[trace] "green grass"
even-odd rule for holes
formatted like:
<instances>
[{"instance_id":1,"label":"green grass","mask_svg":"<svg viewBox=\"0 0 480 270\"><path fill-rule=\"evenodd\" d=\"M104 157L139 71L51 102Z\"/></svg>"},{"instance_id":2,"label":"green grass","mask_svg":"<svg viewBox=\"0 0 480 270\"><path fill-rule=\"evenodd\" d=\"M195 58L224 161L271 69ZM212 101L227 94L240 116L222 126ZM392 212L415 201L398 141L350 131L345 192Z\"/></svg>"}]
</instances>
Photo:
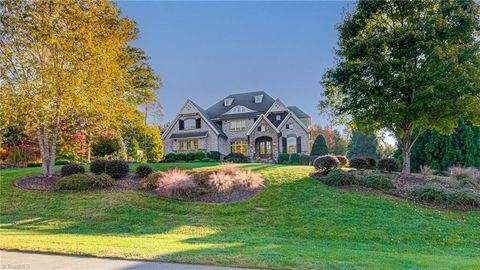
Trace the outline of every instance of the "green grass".
<instances>
[{"instance_id":1,"label":"green grass","mask_svg":"<svg viewBox=\"0 0 480 270\"><path fill-rule=\"evenodd\" d=\"M1 170L0 227L0 249L22 250L191 263L289 269L480 269L480 213L442 210L428 207L382 195L344 190L328 186L306 176L313 168L306 166L244 165L253 169L265 176L267 187L254 198L240 203L220 204L191 203L165 199L135 191L56 193L19 190L11 186L14 179L41 172L39 168ZM173 165L182 167L209 166L213 163L180 163ZM164 170L172 164L151 164L157 170Z\"/></svg>"}]
</instances>

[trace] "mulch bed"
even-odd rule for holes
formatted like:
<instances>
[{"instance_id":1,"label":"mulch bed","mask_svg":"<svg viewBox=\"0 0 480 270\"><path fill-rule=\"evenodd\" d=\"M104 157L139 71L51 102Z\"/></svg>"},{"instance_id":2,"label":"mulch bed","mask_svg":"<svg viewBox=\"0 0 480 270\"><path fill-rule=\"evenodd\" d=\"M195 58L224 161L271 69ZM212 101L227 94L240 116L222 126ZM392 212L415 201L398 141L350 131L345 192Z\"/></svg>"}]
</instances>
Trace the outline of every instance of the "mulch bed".
<instances>
[{"instance_id":1,"label":"mulch bed","mask_svg":"<svg viewBox=\"0 0 480 270\"><path fill-rule=\"evenodd\" d=\"M388 190L382 190L374 189L359 185L355 185L339 186L339 188L346 190L363 191L378 194L384 194L396 197L397 198L413 201L417 203L443 209L456 210L480 210L480 207L462 206L457 206L441 205L425 201L418 200L411 194L414 189L418 187L429 186L435 186L450 190L455 190L455 183L448 181L436 181L430 180L414 175L404 176L399 174L389 173L381 173L390 178L393 182L396 188ZM313 172L309 174L311 177L321 181L325 179L327 175L317 172ZM366 172L356 172L356 176L362 176L368 173ZM477 191L473 193L479 193Z\"/></svg>"},{"instance_id":2,"label":"mulch bed","mask_svg":"<svg viewBox=\"0 0 480 270\"><path fill-rule=\"evenodd\" d=\"M229 192L219 193L211 193L188 199L184 198L171 198L173 199L191 201L214 203L220 203L237 202L245 200L253 196L263 189L261 187L256 189L236 189ZM51 177L45 177L42 175L35 175L16 180L13 184L16 187L21 189L41 191L46 191L65 192L63 191L56 191L55 186L56 182L60 177L59 173ZM154 194L158 196L170 198L160 191L154 190L144 190L139 187L143 179L138 177L134 173L130 173L127 177L119 179L115 179L115 186L102 189L96 189L96 191L103 191L107 192L112 191L135 190L151 194Z\"/></svg>"}]
</instances>

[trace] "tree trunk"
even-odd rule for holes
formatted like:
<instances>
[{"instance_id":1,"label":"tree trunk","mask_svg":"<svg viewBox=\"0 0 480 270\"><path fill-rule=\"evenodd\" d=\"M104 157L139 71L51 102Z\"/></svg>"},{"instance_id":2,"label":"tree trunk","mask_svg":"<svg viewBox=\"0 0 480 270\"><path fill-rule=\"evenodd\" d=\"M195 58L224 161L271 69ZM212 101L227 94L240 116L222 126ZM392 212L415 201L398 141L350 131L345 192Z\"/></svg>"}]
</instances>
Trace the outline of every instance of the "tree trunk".
<instances>
[{"instance_id":1,"label":"tree trunk","mask_svg":"<svg viewBox=\"0 0 480 270\"><path fill-rule=\"evenodd\" d=\"M403 160L402 173L403 175L407 175L411 173L410 161L411 155L411 148L412 144L411 142L410 133L409 132L405 132L403 137L402 140L402 162Z\"/></svg>"},{"instance_id":2,"label":"tree trunk","mask_svg":"<svg viewBox=\"0 0 480 270\"><path fill-rule=\"evenodd\" d=\"M53 130L52 133L51 139L49 152L50 154L49 166L48 175L49 177L53 176L54 172L54 168L56 159L56 152L58 135L59 131L60 121L60 116L59 109L57 109L57 112L55 118L55 125Z\"/></svg>"}]
</instances>

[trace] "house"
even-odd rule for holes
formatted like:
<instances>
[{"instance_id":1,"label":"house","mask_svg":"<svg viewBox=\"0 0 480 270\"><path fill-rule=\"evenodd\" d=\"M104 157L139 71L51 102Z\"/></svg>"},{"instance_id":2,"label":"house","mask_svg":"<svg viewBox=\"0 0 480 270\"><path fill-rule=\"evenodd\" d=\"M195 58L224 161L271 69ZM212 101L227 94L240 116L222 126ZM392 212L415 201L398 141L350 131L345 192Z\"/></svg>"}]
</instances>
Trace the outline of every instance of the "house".
<instances>
[{"instance_id":1,"label":"house","mask_svg":"<svg viewBox=\"0 0 480 270\"><path fill-rule=\"evenodd\" d=\"M252 92L233 94L226 97L205 110L190 100L187 100L163 134L165 153L172 153L207 151L217 151L224 155L232 153L240 153L258 161L277 161L280 152L309 154L308 128L311 123L311 117L295 106L287 106L279 99L275 99L263 91Z\"/></svg>"}]
</instances>

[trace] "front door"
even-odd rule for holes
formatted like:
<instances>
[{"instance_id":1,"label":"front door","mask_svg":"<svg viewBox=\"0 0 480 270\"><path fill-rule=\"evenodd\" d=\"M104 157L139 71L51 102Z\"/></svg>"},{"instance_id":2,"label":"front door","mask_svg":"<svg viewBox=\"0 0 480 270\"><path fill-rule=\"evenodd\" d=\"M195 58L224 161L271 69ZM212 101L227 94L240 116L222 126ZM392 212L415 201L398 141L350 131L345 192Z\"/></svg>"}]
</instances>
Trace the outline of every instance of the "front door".
<instances>
[{"instance_id":1,"label":"front door","mask_svg":"<svg viewBox=\"0 0 480 270\"><path fill-rule=\"evenodd\" d=\"M265 137L260 137L255 140L255 156L257 156L261 158L262 159L272 158L272 139L273 138L264 136Z\"/></svg>"}]
</instances>

